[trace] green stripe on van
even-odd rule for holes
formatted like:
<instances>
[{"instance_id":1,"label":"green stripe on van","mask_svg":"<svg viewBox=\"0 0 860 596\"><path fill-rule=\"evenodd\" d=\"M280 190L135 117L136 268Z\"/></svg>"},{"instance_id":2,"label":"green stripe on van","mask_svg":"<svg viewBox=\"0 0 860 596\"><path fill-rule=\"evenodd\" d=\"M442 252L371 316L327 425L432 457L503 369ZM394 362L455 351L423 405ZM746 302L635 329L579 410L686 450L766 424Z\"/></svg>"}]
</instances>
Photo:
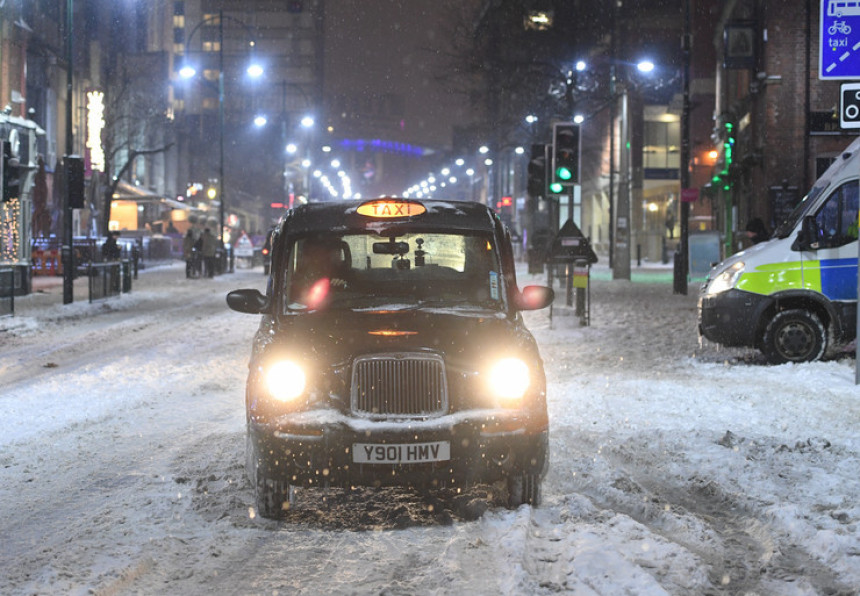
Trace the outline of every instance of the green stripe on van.
<instances>
[{"instance_id":1,"label":"green stripe on van","mask_svg":"<svg viewBox=\"0 0 860 596\"><path fill-rule=\"evenodd\" d=\"M796 289L805 289L817 292L821 292L820 266L818 261L808 261L803 268L801 261L762 264L752 271L744 271L737 285L737 289L761 295L768 295L782 291Z\"/></svg>"}]
</instances>

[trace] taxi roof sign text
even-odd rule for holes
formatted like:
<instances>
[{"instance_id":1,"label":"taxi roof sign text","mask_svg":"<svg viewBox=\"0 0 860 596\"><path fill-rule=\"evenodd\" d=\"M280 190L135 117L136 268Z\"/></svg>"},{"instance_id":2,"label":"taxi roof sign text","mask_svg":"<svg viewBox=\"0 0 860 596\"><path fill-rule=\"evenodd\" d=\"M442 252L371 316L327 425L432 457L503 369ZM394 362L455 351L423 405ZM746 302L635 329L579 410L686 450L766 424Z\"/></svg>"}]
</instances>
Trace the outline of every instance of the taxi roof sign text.
<instances>
[{"instance_id":1,"label":"taxi roof sign text","mask_svg":"<svg viewBox=\"0 0 860 596\"><path fill-rule=\"evenodd\" d=\"M386 199L366 202L358 206L357 211L360 215L376 218L398 218L409 217L422 214L426 212L425 206L416 202Z\"/></svg>"}]
</instances>

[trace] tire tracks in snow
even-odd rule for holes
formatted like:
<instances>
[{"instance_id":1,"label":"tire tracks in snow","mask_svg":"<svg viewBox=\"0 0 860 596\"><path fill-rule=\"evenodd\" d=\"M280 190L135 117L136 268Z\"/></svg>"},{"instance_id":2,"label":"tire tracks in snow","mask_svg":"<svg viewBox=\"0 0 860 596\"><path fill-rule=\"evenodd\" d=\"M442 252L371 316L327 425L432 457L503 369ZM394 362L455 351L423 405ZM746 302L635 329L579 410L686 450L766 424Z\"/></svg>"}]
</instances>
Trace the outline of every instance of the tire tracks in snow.
<instances>
[{"instance_id":1,"label":"tire tracks in snow","mask_svg":"<svg viewBox=\"0 0 860 596\"><path fill-rule=\"evenodd\" d=\"M705 565L709 585L703 594L714 595L748 593L777 595L789 590L789 586L805 586L815 593L839 596L856 596L857 589L834 580L834 572L769 520L762 504L722 485L715 480L695 471L686 477L667 473L661 468L665 460L645 448L652 440L641 443L606 445L591 437L581 437L580 444L588 454L581 460L577 459L587 478L579 483L577 491L596 505L630 517L664 539L674 542L695 555Z\"/></svg>"}]
</instances>

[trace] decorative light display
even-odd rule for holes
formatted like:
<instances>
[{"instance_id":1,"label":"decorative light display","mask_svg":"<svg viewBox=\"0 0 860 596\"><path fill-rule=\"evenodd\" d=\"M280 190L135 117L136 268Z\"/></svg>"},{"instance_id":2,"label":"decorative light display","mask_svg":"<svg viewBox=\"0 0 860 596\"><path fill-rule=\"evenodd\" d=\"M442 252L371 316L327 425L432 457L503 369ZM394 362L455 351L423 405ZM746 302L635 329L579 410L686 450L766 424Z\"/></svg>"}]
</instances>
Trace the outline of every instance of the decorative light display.
<instances>
[{"instance_id":1,"label":"decorative light display","mask_svg":"<svg viewBox=\"0 0 860 596\"><path fill-rule=\"evenodd\" d=\"M20 204L19 199L15 198L0 205L0 263L14 262L18 260L20 247L20 232L19 228Z\"/></svg>"}]
</instances>

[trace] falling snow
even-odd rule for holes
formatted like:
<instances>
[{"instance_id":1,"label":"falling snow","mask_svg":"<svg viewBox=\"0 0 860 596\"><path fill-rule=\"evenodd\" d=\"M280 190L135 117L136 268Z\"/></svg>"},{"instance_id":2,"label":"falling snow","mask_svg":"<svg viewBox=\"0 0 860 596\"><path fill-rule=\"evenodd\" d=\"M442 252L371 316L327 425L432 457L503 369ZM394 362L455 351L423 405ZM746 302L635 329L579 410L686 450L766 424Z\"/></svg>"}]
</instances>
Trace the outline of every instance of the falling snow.
<instances>
[{"instance_id":1,"label":"falling snow","mask_svg":"<svg viewBox=\"0 0 860 596\"><path fill-rule=\"evenodd\" d=\"M74 304L62 306L62 288L55 284L16 300L16 316L0 319L0 522L0 590L5 594L558 594L750 594L769 595L856 594L860 580L860 441L857 434L860 406L853 354L813 364L767 366L757 353L700 345L696 332L695 286L687 296L674 295L659 270L646 282L607 281L607 272L596 267L591 289L591 326L581 326L560 292L554 309L525 314L547 364L552 459L540 508L503 509L496 487L480 487L468 493L415 494L405 490L303 491L297 509L278 522L256 516L252 489L244 478L244 378L257 318L228 311L223 297L231 289L266 285L259 269L242 270L210 280L184 280L184 264L144 269L130 294L91 305L81 293ZM521 274L520 284L543 283L543 277Z\"/></svg>"}]
</instances>

